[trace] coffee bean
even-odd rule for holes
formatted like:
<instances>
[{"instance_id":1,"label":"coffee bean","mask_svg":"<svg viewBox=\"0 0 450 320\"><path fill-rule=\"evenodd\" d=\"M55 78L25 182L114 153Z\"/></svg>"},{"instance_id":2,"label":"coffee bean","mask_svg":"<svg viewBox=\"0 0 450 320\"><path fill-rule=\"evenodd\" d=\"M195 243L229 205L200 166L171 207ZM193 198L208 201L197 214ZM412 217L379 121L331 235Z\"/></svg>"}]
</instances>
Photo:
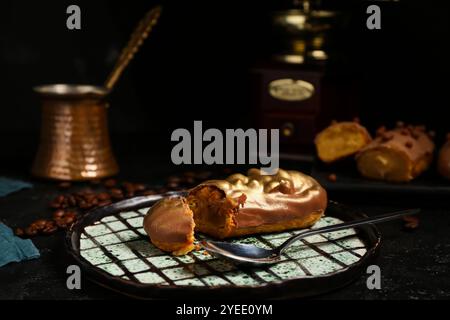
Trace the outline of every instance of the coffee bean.
<instances>
[{"instance_id":1,"label":"coffee bean","mask_svg":"<svg viewBox=\"0 0 450 320\"><path fill-rule=\"evenodd\" d=\"M158 194L164 194L168 192L169 191L168 189L163 187L164 188L159 188L157 191Z\"/></svg>"},{"instance_id":2,"label":"coffee bean","mask_svg":"<svg viewBox=\"0 0 450 320\"><path fill-rule=\"evenodd\" d=\"M140 193L143 196L152 196L157 194L158 193L154 190L146 190L148 191L144 191Z\"/></svg>"},{"instance_id":3,"label":"coffee bean","mask_svg":"<svg viewBox=\"0 0 450 320\"><path fill-rule=\"evenodd\" d=\"M339 123L338 122L337 120L332 120L331 123L331 125L335 125Z\"/></svg>"},{"instance_id":4,"label":"coffee bean","mask_svg":"<svg viewBox=\"0 0 450 320\"><path fill-rule=\"evenodd\" d=\"M411 132L411 136L416 140L418 140L420 137L420 133L416 131L412 131L414 132Z\"/></svg>"},{"instance_id":5,"label":"coffee bean","mask_svg":"<svg viewBox=\"0 0 450 320\"><path fill-rule=\"evenodd\" d=\"M64 218L59 218L54 220L57 226L62 229L66 229L68 226Z\"/></svg>"},{"instance_id":6,"label":"coffee bean","mask_svg":"<svg viewBox=\"0 0 450 320\"><path fill-rule=\"evenodd\" d=\"M62 182L57 186L61 189L68 189L73 185L69 182Z\"/></svg>"},{"instance_id":7,"label":"coffee bean","mask_svg":"<svg viewBox=\"0 0 450 320\"><path fill-rule=\"evenodd\" d=\"M392 133L390 132L387 132L383 133L381 137L382 137L383 142L387 142L393 139L394 137Z\"/></svg>"},{"instance_id":8,"label":"coffee bean","mask_svg":"<svg viewBox=\"0 0 450 320\"><path fill-rule=\"evenodd\" d=\"M113 203L112 202L111 200L102 200L104 201L100 201L98 204L98 207L104 207L109 205Z\"/></svg>"},{"instance_id":9,"label":"coffee bean","mask_svg":"<svg viewBox=\"0 0 450 320\"><path fill-rule=\"evenodd\" d=\"M75 216L65 216L63 219L66 225L70 226L71 225L75 222L76 218Z\"/></svg>"},{"instance_id":10,"label":"coffee bean","mask_svg":"<svg viewBox=\"0 0 450 320\"><path fill-rule=\"evenodd\" d=\"M59 195L50 202L50 207L56 209L61 208L63 203L65 199L66 198L62 195Z\"/></svg>"},{"instance_id":11,"label":"coffee bean","mask_svg":"<svg viewBox=\"0 0 450 320\"><path fill-rule=\"evenodd\" d=\"M85 210L85 209L89 209L93 206L91 204L83 200L84 201L80 201L78 204L79 208Z\"/></svg>"},{"instance_id":12,"label":"coffee bean","mask_svg":"<svg viewBox=\"0 0 450 320\"><path fill-rule=\"evenodd\" d=\"M26 236L31 237L36 236L38 234L38 230L37 230L34 228L30 226L28 227L24 230Z\"/></svg>"},{"instance_id":13,"label":"coffee bean","mask_svg":"<svg viewBox=\"0 0 450 320\"><path fill-rule=\"evenodd\" d=\"M405 123L402 121L397 121L396 126L398 128L404 128L405 127Z\"/></svg>"},{"instance_id":14,"label":"coffee bean","mask_svg":"<svg viewBox=\"0 0 450 320\"><path fill-rule=\"evenodd\" d=\"M408 230L413 230L418 228L419 226L419 218L416 216L405 216L403 219L404 223L405 221L404 228Z\"/></svg>"},{"instance_id":15,"label":"coffee bean","mask_svg":"<svg viewBox=\"0 0 450 320\"><path fill-rule=\"evenodd\" d=\"M337 175L333 173L331 174L327 177L328 181L332 182L334 182L332 183L337 182Z\"/></svg>"},{"instance_id":16,"label":"coffee bean","mask_svg":"<svg viewBox=\"0 0 450 320\"><path fill-rule=\"evenodd\" d=\"M110 194L109 194L105 192L101 192L103 193L99 193L97 196L97 198L99 201L103 201L110 200L111 198Z\"/></svg>"},{"instance_id":17,"label":"coffee bean","mask_svg":"<svg viewBox=\"0 0 450 320\"><path fill-rule=\"evenodd\" d=\"M180 177L176 176L171 176L167 179L167 183L181 183L182 181L182 179Z\"/></svg>"},{"instance_id":18,"label":"coffee bean","mask_svg":"<svg viewBox=\"0 0 450 320\"><path fill-rule=\"evenodd\" d=\"M118 200L122 200L124 197L123 191L122 190L117 188L114 188L110 190L110 194L113 199Z\"/></svg>"},{"instance_id":19,"label":"coffee bean","mask_svg":"<svg viewBox=\"0 0 450 320\"><path fill-rule=\"evenodd\" d=\"M14 234L15 232L15 235L19 237L23 237L25 235L25 231L21 228L16 228Z\"/></svg>"},{"instance_id":20,"label":"coffee bean","mask_svg":"<svg viewBox=\"0 0 450 320\"><path fill-rule=\"evenodd\" d=\"M167 184L167 187L170 189L175 189L179 188L179 184L174 182L171 182Z\"/></svg>"},{"instance_id":21,"label":"coffee bean","mask_svg":"<svg viewBox=\"0 0 450 320\"><path fill-rule=\"evenodd\" d=\"M432 130L428 132L428 136L432 139L434 139L436 136L436 132Z\"/></svg>"},{"instance_id":22,"label":"coffee bean","mask_svg":"<svg viewBox=\"0 0 450 320\"><path fill-rule=\"evenodd\" d=\"M353 117L353 122L360 124L360 122L361 122L359 117L355 117L354 119Z\"/></svg>"},{"instance_id":23,"label":"coffee bean","mask_svg":"<svg viewBox=\"0 0 450 320\"><path fill-rule=\"evenodd\" d=\"M77 214L77 213L73 211L69 211L65 213L63 217L66 218L70 217L71 218L76 219L78 215Z\"/></svg>"},{"instance_id":24,"label":"coffee bean","mask_svg":"<svg viewBox=\"0 0 450 320\"><path fill-rule=\"evenodd\" d=\"M52 222L47 223L45 227L42 231L43 234L48 235L55 233L58 229L58 227L54 221L50 221Z\"/></svg>"},{"instance_id":25,"label":"coffee bean","mask_svg":"<svg viewBox=\"0 0 450 320\"><path fill-rule=\"evenodd\" d=\"M146 186L143 184L138 184L140 183L134 185L134 190L138 192L141 192L146 190Z\"/></svg>"},{"instance_id":26,"label":"coffee bean","mask_svg":"<svg viewBox=\"0 0 450 320\"><path fill-rule=\"evenodd\" d=\"M376 132L376 136L378 137L383 136L383 135L387 130L385 126L382 126L378 128Z\"/></svg>"},{"instance_id":27,"label":"coffee bean","mask_svg":"<svg viewBox=\"0 0 450 320\"><path fill-rule=\"evenodd\" d=\"M53 219L55 219L63 217L65 215L65 211L61 209L58 210L53 213Z\"/></svg>"},{"instance_id":28,"label":"coffee bean","mask_svg":"<svg viewBox=\"0 0 450 320\"><path fill-rule=\"evenodd\" d=\"M114 179L108 179L104 182L104 186L107 188L113 188L117 185L117 181Z\"/></svg>"},{"instance_id":29,"label":"coffee bean","mask_svg":"<svg viewBox=\"0 0 450 320\"><path fill-rule=\"evenodd\" d=\"M87 203L91 203L95 201L97 199L97 195L93 193L91 194L85 194L84 199Z\"/></svg>"},{"instance_id":30,"label":"coffee bean","mask_svg":"<svg viewBox=\"0 0 450 320\"><path fill-rule=\"evenodd\" d=\"M32 223L30 226L31 227L39 231L45 228L45 227L48 222L48 220L47 220L42 219L38 220Z\"/></svg>"},{"instance_id":31,"label":"coffee bean","mask_svg":"<svg viewBox=\"0 0 450 320\"><path fill-rule=\"evenodd\" d=\"M75 207L77 205L77 201L74 195L71 195L67 196L69 206L71 207Z\"/></svg>"},{"instance_id":32,"label":"coffee bean","mask_svg":"<svg viewBox=\"0 0 450 320\"><path fill-rule=\"evenodd\" d=\"M187 177L185 180L185 184L186 183L189 185L191 185L195 184L196 180L195 179L191 177Z\"/></svg>"},{"instance_id":33,"label":"coffee bean","mask_svg":"<svg viewBox=\"0 0 450 320\"><path fill-rule=\"evenodd\" d=\"M123 182L122 185L122 187L126 189L127 190L134 190L134 185L132 183L128 182Z\"/></svg>"}]
</instances>

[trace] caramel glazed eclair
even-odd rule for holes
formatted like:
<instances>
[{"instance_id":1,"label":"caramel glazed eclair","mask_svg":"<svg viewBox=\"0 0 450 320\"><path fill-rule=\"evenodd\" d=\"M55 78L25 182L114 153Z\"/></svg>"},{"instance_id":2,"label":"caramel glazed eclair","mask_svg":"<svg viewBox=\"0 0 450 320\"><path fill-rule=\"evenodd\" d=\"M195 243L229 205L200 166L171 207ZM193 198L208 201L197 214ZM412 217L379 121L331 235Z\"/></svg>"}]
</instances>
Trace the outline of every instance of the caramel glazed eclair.
<instances>
[{"instance_id":1,"label":"caramel glazed eclair","mask_svg":"<svg viewBox=\"0 0 450 320\"><path fill-rule=\"evenodd\" d=\"M327 194L317 181L311 177L296 171L289 171L279 170L278 174L272 176L262 175L259 169L251 169L246 176L237 173L224 180L208 181L191 190L187 198L189 206L193 212L197 231L221 239L254 234L276 232L310 227L322 217L327 207Z\"/></svg>"},{"instance_id":2,"label":"caramel glazed eclair","mask_svg":"<svg viewBox=\"0 0 450 320\"><path fill-rule=\"evenodd\" d=\"M144 220L144 227L153 244L164 251L171 252L175 255L183 255L194 249L194 230L216 238L222 239L254 234L276 232L310 227L322 217L327 207L327 193L314 179L299 172L279 170L278 174L273 176L261 175L260 170L253 169L248 172L248 176L237 174L231 176L225 180L215 180L205 182L190 191L186 199L179 197L170 197L162 200L151 208Z\"/></svg>"}]
</instances>

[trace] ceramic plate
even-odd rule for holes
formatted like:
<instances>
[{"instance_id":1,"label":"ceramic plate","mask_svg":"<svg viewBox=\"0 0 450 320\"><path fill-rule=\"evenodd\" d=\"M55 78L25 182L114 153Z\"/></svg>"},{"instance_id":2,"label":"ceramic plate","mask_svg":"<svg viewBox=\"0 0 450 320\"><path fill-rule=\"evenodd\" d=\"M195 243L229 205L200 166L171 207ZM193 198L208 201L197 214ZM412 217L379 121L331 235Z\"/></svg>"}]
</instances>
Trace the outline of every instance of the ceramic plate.
<instances>
[{"instance_id":1,"label":"ceramic plate","mask_svg":"<svg viewBox=\"0 0 450 320\"><path fill-rule=\"evenodd\" d=\"M197 251L181 257L175 257L161 251L150 243L142 226L143 218L153 203L164 197L162 195L126 200L108 207L98 209L88 214L73 227L67 236L68 250L83 268L91 280L111 289L130 296L150 299L184 297L205 297L216 298L221 296L237 298L243 296L274 298L307 296L323 293L345 285L358 277L370 263L378 252L381 237L375 226L370 226L308 237L289 248L279 263L261 268L249 268L239 267L228 261L214 257L204 250ZM331 201L326 214L313 228L317 228L363 217L364 215ZM245 237L229 240L234 242L252 244L266 248L275 247L299 231L279 233ZM196 235L199 240L207 238L201 235Z\"/></svg>"}]
</instances>

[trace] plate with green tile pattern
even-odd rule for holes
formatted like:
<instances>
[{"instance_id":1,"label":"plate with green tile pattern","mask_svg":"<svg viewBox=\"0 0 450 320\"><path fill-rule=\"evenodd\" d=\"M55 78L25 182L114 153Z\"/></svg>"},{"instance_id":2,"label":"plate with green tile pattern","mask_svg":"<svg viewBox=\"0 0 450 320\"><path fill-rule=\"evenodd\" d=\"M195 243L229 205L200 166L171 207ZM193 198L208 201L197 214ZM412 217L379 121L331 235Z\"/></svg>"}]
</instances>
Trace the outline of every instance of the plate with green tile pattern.
<instances>
[{"instance_id":1,"label":"plate with green tile pattern","mask_svg":"<svg viewBox=\"0 0 450 320\"><path fill-rule=\"evenodd\" d=\"M305 238L295 244L286 251L280 262L273 265L255 268L237 266L230 262L216 257L203 250L193 252L181 257L175 257L161 251L151 244L142 226L144 216L155 202L168 195L157 195L127 200L90 212L74 225L67 235L66 242L69 252L80 265L91 280L103 286L129 296L146 299L183 298L208 298L231 297L273 298L302 297L320 294L345 286L360 276L367 266L371 264L378 253L381 237L376 227L372 225ZM317 228L359 218L364 218L364 214L334 202L330 202L325 216L312 228ZM266 248L276 247L300 230L286 232L243 237L229 240L234 242L252 244ZM198 241L208 237L197 235Z\"/></svg>"}]
</instances>

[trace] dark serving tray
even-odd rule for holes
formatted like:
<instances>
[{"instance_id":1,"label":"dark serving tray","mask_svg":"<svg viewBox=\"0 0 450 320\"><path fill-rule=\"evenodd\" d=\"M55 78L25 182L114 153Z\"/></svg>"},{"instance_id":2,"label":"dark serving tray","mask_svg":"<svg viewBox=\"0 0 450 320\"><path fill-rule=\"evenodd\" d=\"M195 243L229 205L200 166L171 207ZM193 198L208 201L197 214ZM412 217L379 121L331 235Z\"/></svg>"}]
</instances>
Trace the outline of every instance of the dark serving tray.
<instances>
[{"instance_id":1,"label":"dark serving tray","mask_svg":"<svg viewBox=\"0 0 450 320\"><path fill-rule=\"evenodd\" d=\"M132 297L147 299L181 298L185 299L210 298L270 298L275 299L316 295L343 287L359 277L374 260L379 251L381 236L376 227L372 225L307 238L290 248L279 263L263 268L246 268L238 267L228 261L219 259L201 250L182 257L174 257L159 250L150 243L142 227L142 220L149 207L166 195L157 195L127 200L90 212L74 225L66 236L67 249L89 279L102 286ZM326 214L313 228L364 217L363 213L343 206L331 201ZM251 243L261 246L270 247L278 245L298 231L246 237L230 240L238 242Z\"/></svg>"},{"instance_id":2,"label":"dark serving tray","mask_svg":"<svg viewBox=\"0 0 450 320\"><path fill-rule=\"evenodd\" d=\"M432 168L428 171L411 182L405 183L392 183L367 179L361 176L357 170L356 165L353 161L335 165L328 165L324 164L318 160L315 160L311 174L327 191L359 192L376 192L393 194L416 195L430 195L438 197L446 196L450 196L450 181L446 180L438 175ZM337 178L337 182L331 182L329 179L330 174L336 174Z\"/></svg>"}]
</instances>

